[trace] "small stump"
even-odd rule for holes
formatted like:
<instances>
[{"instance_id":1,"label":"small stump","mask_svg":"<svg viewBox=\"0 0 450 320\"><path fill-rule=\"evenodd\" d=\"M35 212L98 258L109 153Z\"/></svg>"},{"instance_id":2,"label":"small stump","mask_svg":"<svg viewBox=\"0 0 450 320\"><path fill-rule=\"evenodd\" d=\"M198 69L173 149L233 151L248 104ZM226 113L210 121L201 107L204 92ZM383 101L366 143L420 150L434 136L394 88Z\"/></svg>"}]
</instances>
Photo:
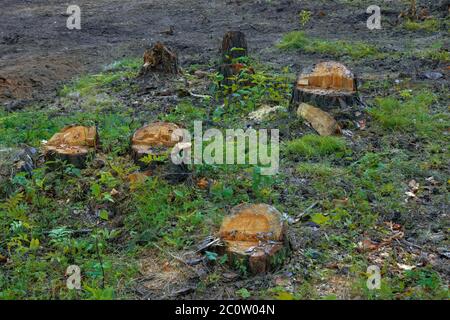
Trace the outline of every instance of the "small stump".
<instances>
[{"instance_id":1,"label":"small stump","mask_svg":"<svg viewBox=\"0 0 450 320\"><path fill-rule=\"evenodd\" d=\"M242 57L247 56L247 42L245 36L245 34L239 31L228 31L223 37L221 51L224 63L231 63L235 59Z\"/></svg>"},{"instance_id":2,"label":"small stump","mask_svg":"<svg viewBox=\"0 0 450 320\"><path fill-rule=\"evenodd\" d=\"M84 167L88 154L95 151L98 145L98 134L95 126L89 127L73 125L63 128L60 132L56 133L43 147L43 153L48 161L57 158L68 162L79 168Z\"/></svg>"},{"instance_id":3,"label":"small stump","mask_svg":"<svg viewBox=\"0 0 450 320\"><path fill-rule=\"evenodd\" d=\"M171 152L174 146L178 144L182 139L182 137L171 137L175 130L180 129L176 124L164 122L155 122L141 128L136 131L132 138L132 155L135 161L140 165L141 169L150 169L152 175L159 176L163 176L165 180L171 183L177 183L183 181L189 176L189 171L184 163L177 165L172 162L171 157Z\"/></svg>"},{"instance_id":4,"label":"small stump","mask_svg":"<svg viewBox=\"0 0 450 320\"><path fill-rule=\"evenodd\" d=\"M132 138L132 154L135 161L139 161L143 157L149 155L154 156L155 160L159 156L168 155L170 149L180 142L180 138L174 139L172 135L174 131L181 128L175 124L164 122L155 122L138 129L134 134Z\"/></svg>"},{"instance_id":5,"label":"small stump","mask_svg":"<svg viewBox=\"0 0 450 320\"><path fill-rule=\"evenodd\" d=\"M273 207L265 204L243 204L233 208L230 215L224 218L223 222L220 229L220 238L225 242L225 252L228 256L230 261L233 265L240 264L244 264L252 274L264 273L279 267L282 263L287 254L287 242L285 238L285 226L279 211Z\"/></svg>"},{"instance_id":6,"label":"small stump","mask_svg":"<svg viewBox=\"0 0 450 320\"><path fill-rule=\"evenodd\" d=\"M336 106L345 107L353 105L357 102L357 88L355 76L346 66L337 62L322 62L311 67L304 69L298 77L293 89L292 102L296 105L303 102L327 110L329 110Z\"/></svg>"},{"instance_id":7,"label":"small stump","mask_svg":"<svg viewBox=\"0 0 450 320\"><path fill-rule=\"evenodd\" d=\"M140 71L140 75L143 76L149 73L153 72L157 72L171 74L179 74L178 60L177 55L172 51L161 43L157 42L151 49L147 49L144 53L143 60L144 58L144 64Z\"/></svg>"},{"instance_id":8,"label":"small stump","mask_svg":"<svg viewBox=\"0 0 450 320\"><path fill-rule=\"evenodd\" d=\"M221 49L222 59L222 63L219 67L219 73L224 76L223 84L227 85L231 85L230 77L238 75L242 70L246 68L246 65L236 59L247 56L248 49L245 34L239 31L228 31L223 37ZM249 71L252 72L251 68Z\"/></svg>"}]
</instances>

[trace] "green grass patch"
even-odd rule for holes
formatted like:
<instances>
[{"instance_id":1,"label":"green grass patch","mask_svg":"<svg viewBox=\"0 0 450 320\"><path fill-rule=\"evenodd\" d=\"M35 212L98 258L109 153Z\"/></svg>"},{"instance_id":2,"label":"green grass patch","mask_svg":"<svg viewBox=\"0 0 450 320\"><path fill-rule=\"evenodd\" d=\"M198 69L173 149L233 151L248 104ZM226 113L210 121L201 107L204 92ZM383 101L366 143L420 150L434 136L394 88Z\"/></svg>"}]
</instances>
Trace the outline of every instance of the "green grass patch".
<instances>
[{"instance_id":1,"label":"green grass patch","mask_svg":"<svg viewBox=\"0 0 450 320\"><path fill-rule=\"evenodd\" d=\"M343 152L346 148L345 143L342 139L337 137L329 136L324 137L312 134L308 134L298 139L291 141L286 144L286 151L290 154L300 155L309 158L328 155L338 152Z\"/></svg>"},{"instance_id":2,"label":"green grass patch","mask_svg":"<svg viewBox=\"0 0 450 320\"><path fill-rule=\"evenodd\" d=\"M417 53L417 56L422 58L445 62L450 62L450 53L443 42L442 41L438 41L434 43L430 46L430 47L421 51Z\"/></svg>"},{"instance_id":3,"label":"green grass patch","mask_svg":"<svg viewBox=\"0 0 450 320\"><path fill-rule=\"evenodd\" d=\"M355 59L377 56L381 53L375 46L362 42L352 42L340 40L327 40L310 37L301 31L293 31L284 35L277 47L281 49L297 49L309 53L313 53L328 54L334 56L349 56Z\"/></svg>"},{"instance_id":4,"label":"green grass patch","mask_svg":"<svg viewBox=\"0 0 450 320\"><path fill-rule=\"evenodd\" d=\"M440 133L444 128L449 126L449 119L448 115L442 114L431 114L429 108L436 99L432 93L427 91L423 91L415 95L409 93L402 99L398 99L394 97L379 98L375 102L376 106L369 111L376 121L378 121L384 129L407 132L416 132L423 136L432 136Z\"/></svg>"},{"instance_id":5,"label":"green grass patch","mask_svg":"<svg viewBox=\"0 0 450 320\"><path fill-rule=\"evenodd\" d=\"M420 22L418 21L408 20L403 23L403 27L407 30L412 31L418 31L435 32L439 30L441 25L438 19L427 19L427 20Z\"/></svg>"},{"instance_id":6,"label":"green grass patch","mask_svg":"<svg viewBox=\"0 0 450 320\"><path fill-rule=\"evenodd\" d=\"M109 151L115 153L124 151L128 147L129 139L133 129L139 124L132 124L131 117L124 112L120 113L76 113L72 115L56 116L49 112L37 112L30 110L13 113L0 112L0 134L2 137L2 146L11 147L21 144L27 144L35 147L39 146L42 140L48 140L55 133L65 126L73 124L77 124L89 126L96 125L98 128L102 146L105 151Z\"/></svg>"},{"instance_id":7,"label":"green grass patch","mask_svg":"<svg viewBox=\"0 0 450 320\"><path fill-rule=\"evenodd\" d=\"M102 89L108 88L117 90L123 87L119 85L113 85L122 78L132 77L136 76L141 64L139 59L125 59L113 63L105 67L103 72L95 75L85 75L80 77L71 83L63 86L59 93L60 96L65 97L72 93L78 93L82 97L96 94L102 92Z\"/></svg>"},{"instance_id":8,"label":"green grass patch","mask_svg":"<svg viewBox=\"0 0 450 320\"><path fill-rule=\"evenodd\" d=\"M305 163L300 164L297 168L297 172L301 175L309 177L322 178L327 178L338 175L342 175L345 171L342 168L334 167L326 163Z\"/></svg>"}]
</instances>

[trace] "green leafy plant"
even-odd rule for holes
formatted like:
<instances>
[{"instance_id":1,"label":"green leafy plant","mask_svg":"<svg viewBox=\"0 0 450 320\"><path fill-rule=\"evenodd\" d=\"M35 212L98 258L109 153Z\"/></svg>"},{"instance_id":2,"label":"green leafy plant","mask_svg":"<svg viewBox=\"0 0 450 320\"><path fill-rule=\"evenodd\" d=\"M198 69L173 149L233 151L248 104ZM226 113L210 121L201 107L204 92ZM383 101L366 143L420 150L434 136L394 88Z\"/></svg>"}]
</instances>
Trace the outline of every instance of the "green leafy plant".
<instances>
[{"instance_id":1,"label":"green leafy plant","mask_svg":"<svg viewBox=\"0 0 450 320\"><path fill-rule=\"evenodd\" d=\"M301 26L303 27L310 21L312 16L312 12L307 10L302 10L299 14L299 21Z\"/></svg>"}]
</instances>

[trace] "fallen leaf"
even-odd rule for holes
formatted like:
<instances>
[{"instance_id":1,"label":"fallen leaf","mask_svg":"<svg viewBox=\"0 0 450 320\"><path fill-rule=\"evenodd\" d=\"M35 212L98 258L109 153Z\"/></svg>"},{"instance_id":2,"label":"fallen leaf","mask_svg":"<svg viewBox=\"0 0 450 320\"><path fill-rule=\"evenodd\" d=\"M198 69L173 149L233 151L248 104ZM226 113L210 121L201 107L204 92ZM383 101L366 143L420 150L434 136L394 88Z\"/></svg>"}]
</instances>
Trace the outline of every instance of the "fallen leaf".
<instances>
[{"instance_id":1,"label":"fallen leaf","mask_svg":"<svg viewBox=\"0 0 450 320\"><path fill-rule=\"evenodd\" d=\"M381 245L369 239L364 239L364 240L358 243L358 249L363 252L372 251L377 250L380 246Z\"/></svg>"},{"instance_id":2,"label":"fallen leaf","mask_svg":"<svg viewBox=\"0 0 450 320\"><path fill-rule=\"evenodd\" d=\"M239 274L238 274L234 272L226 272L222 274L223 278L229 281L233 280L239 277Z\"/></svg>"},{"instance_id":3,"label":"fallen leaf","mask_svg":"<svg viewBox=\"0 0 450 320\"><path fill-rule=\"evenodd\" d=\"M197 182L197 186L201 189L206 189L209 185L209 183L207 179L205 178L200 178Z\"/></svg>"}]
</instances>

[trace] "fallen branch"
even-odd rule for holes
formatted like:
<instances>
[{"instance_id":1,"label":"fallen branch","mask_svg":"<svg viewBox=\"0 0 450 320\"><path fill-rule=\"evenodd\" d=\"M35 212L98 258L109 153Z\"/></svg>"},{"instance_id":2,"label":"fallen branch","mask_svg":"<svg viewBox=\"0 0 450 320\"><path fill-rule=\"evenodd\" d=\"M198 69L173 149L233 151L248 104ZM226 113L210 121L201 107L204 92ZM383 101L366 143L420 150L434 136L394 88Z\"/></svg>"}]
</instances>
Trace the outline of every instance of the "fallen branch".
<instances>
[{"instance_id":1,"label":"fallen branch","mask_svg":"<svg viewBox=\"0 0 450 320\"><path fill-rule=\"evenodd\" d=\"M299 222L306 214L318 204L318 201L317 201L313 203L301 213L298 215L296 217L291 223L291 224L295 224Z\"/></svg>"},{"instance_id":2,"label":"fallen branch","mask_svg":"<svg viewBox=\"0 0 450 320\"><path fill-rule=\"evenodd\" d=\"M212 97L208 95L206 95L196 94L191 91L188 91L188 92L191 96L196 98L211 99Z\"/></svg>"}]
</instances>

